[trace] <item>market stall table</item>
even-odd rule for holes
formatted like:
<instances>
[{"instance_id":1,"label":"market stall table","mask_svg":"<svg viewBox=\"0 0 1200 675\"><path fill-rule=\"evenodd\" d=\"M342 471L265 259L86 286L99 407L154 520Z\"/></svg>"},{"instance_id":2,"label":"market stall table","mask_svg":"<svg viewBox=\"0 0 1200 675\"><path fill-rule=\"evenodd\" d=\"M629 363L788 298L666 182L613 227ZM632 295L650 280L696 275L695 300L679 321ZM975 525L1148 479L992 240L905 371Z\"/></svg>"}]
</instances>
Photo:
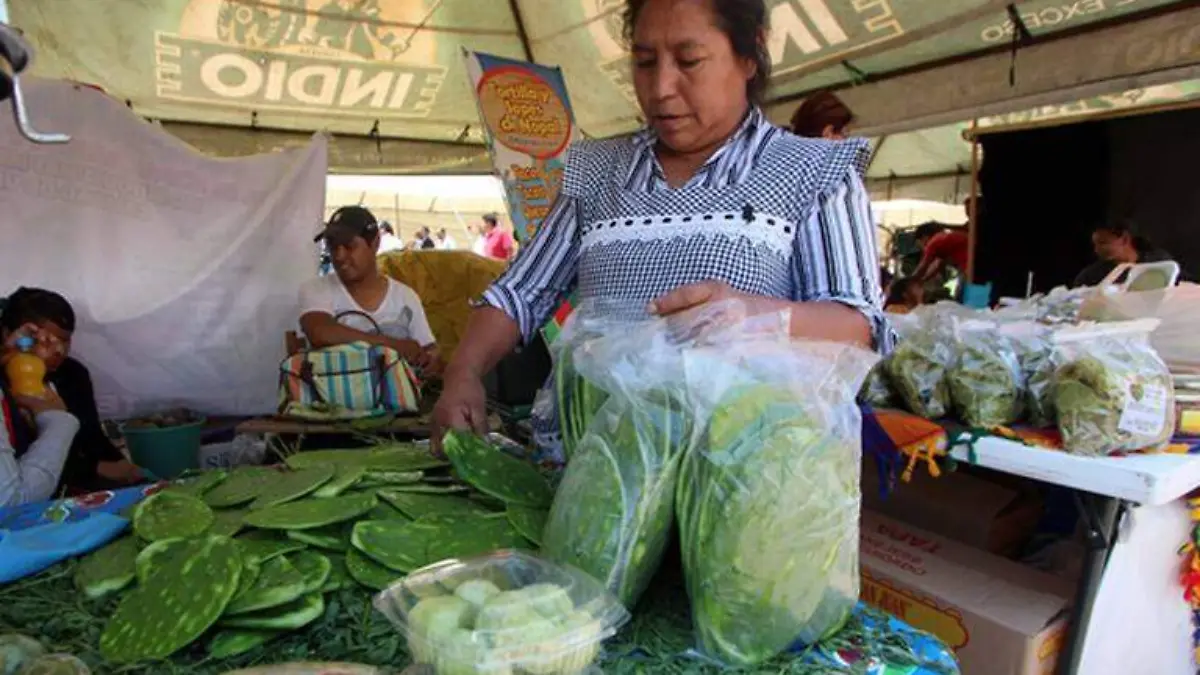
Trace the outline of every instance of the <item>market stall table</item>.
<instances>
[{"instance_id":1,"label":"market stall table","mask_svg":"<svg viewBox=\"0 0 1200 675\"><path fill-rule=\"evenodd\" d=\"M1200 486L1200 454L1152 454L1117 457L1089 457L1029 445L998 437L980 437L951 433L950 457L979 467L1072 489L1085 529L1087 547L1066 643L1059 659L1057 671L1060 675L1080 673L1153 673L1157 675L1193 675L1196 671L1191 645L1191 614L1178 581L1180 543L1187 540L1191 522L1181 499Z\"/></svg>"},{"instance_id":2,"label":"market stall table","mask_svg":"<svg viewBox=\"0 0 1200 675\"><path fill-rule=\"evenodd\" d=\"M285 417L268 417L254 418L240 423L235 430L237 434L263 435L267 434L304 436L315 435L380 434L393 434L424 438L429 436L430 429L428 416L400 416L380 421L365 420L348 422L316 421ZM491 415L488 422L492 430L500 430L503 424L497 415Z\"/></svg>"},{"instance_id":3,"label":"market stall table","mask_svg":"<svg viewBox=\"0 0 1200 675\"><path fill-rule=\"evenodd\" d=\"M330 593L325 614L306 630L286 634L247 654L222 661L208 658L203 645L195 645L168 660L137 667L121 667L123 673L155 675L221 673L234 668L294 661L336 660L402 667L409 661L403 636L369 605L367 589L353 588ZM946 647L931 636L860 604L843 629L818 645L805 647L752 670L800 675L955 675L958 671ZM80 598L68 565L58 565L32 577L0 587L0 633L21 632L42 641L53 650L71 652L91 665L95 673L108 672L98 651L99 634L112 610L112 601L87 601ZM664 568L628 626L606 645L603 672L637 674L732 672L692 654L691 626L686 593L676 567ZM81 524L94 515L122 513L160 484L0 510L0 529L16 530L65 522Z\"/></svg>"}]
</instances>

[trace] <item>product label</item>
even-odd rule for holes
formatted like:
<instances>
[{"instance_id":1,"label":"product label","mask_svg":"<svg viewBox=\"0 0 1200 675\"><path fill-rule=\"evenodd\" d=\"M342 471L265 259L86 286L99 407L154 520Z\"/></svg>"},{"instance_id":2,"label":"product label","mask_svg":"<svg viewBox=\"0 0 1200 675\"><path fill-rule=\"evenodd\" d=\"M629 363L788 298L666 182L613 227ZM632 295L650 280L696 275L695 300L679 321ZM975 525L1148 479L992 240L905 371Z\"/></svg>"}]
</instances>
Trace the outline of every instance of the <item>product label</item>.
<instances>
[{"instance_id":1,"label":"product label","mask_svg":"<svg viewBox=\"0 0 1200 675\"><path fill-rule=\"evenodd\" d=\"M1154 437L1159 435L1163 432L1167 415L1168 393L1165 387L1158 385L1136 383L1131 384L1126 394L1126 403L1118 424L1120 430L1134 435Z\"/></svg>"}]
</instances>

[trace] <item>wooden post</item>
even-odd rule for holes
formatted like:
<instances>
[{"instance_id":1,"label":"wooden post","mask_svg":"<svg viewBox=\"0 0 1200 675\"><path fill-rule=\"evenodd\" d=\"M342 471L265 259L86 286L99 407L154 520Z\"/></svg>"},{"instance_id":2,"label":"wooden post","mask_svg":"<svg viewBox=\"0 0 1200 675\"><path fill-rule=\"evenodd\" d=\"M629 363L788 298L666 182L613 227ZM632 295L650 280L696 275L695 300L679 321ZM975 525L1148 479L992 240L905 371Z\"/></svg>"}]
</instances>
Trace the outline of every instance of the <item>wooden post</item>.
<instances>
[{"instance_id":1,"label":"wooden post","mask_svg":"<svg viewBox=\"0 0 1200 675\"><path fill-rule=\"evenodd\" d=\"M978 135L978 120L973 120L971 128L971 140L972 144L971 159L971 179L970 196L974 208L968 214L968 251L966 277L968 283L975 283L975 254L977 246L977 230L978 202L974 201L979 195L980 145Z\"/></svg>"}]
</instances>

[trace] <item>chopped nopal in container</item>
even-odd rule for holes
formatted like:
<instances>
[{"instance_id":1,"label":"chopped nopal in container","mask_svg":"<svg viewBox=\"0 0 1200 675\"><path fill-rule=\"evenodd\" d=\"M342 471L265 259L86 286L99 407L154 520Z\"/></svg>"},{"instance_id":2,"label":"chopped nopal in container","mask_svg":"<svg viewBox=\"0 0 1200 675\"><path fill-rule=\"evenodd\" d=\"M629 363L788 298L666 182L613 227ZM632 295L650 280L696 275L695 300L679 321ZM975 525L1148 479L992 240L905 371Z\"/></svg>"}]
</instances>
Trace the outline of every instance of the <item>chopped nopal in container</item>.
<instances>
[{"instance_id":1,"label":"chopped nopal in container","mask_svg":"<svg viewBox=\"0 0 1200 675\"><path fill-rule=\"evenodd\" d=\"M432 665L439 675L465 675L472 673L550 675L572 675L586 671L599 656L602 641L612 636L629 618L629 614L600 583L579 570L551 563L532 555L513 551L501 551L475 559L444 561L416 571L375 596L374 604L406 637L415 663Z\"/></svg>"}]
</instances>

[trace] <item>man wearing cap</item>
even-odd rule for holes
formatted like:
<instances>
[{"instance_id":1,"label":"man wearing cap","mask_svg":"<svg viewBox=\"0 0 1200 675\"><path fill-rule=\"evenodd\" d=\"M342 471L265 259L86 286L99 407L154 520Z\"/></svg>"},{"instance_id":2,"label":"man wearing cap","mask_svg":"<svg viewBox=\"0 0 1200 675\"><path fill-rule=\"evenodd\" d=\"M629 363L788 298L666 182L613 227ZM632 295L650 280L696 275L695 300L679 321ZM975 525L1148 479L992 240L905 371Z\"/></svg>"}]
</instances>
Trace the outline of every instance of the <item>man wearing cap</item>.
<instances>
[{"instance_id":1,"label":"man wearing cap","mask_svg":"<svg viewBox=\"0 0 1200 675\"><path fill-rule=\"evenodd\" d=\"M323 231L315 237L317 241L324 240L331 254L334 274L314 279L303 286L300 293L300 325L311 345L317 348L360 341L391 347L412 364L428 371L437 367L435 343L420 298L411 288L380 273L375 262L381 239L380 227L374 215L362 206L346 206L335 211Z\"/></svg>"}]
</instances>

